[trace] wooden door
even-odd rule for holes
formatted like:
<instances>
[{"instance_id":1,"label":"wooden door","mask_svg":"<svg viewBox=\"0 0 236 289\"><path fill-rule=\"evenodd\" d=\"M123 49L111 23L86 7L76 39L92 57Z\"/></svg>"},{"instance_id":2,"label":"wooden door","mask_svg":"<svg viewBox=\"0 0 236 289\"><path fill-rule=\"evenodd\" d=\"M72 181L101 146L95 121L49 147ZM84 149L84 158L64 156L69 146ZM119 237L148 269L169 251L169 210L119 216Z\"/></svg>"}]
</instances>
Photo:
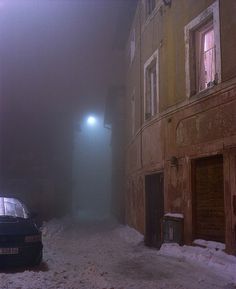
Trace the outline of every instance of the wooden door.
<instances>
[{"instance_id":1,"label":"wooden door","mask_svg":"<svg viewBox=\"0 0 236 289\"><path fill-rule=\"evenodd\" d=\"M158 249L161 245L161 224L164 212L164 200L163 177L163 173L156 174L148 175L145 177L145 183L146 199L145 197L146 204L145 208L146 212L145 237L145 243L147 246L158 247Z\"/></svg>"},{"instance_id":2,"label":"wooden door","mask_svg":"<svg viewBox=\"0 0 236 289\"><path fill-rule=\"evenodd\" d=\"M198 159L194 161L193 180L193 225L194 239L202 239L223 242L225 242L225 221L224 198L224 187L223 164L223 156L221 155L211 157Z\"/></svg>"}]
</instances>

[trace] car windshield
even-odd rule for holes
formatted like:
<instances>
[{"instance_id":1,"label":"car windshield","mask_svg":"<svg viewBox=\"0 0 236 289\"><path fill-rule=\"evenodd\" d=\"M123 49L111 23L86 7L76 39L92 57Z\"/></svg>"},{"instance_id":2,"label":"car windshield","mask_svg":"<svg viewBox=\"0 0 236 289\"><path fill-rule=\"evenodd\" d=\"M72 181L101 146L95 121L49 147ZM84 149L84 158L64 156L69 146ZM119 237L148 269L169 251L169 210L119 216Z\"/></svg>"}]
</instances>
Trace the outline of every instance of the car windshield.
<instances>
[{"instance_id":1,"label":"car windshield","mask_svg":"<svg viewBox=\"0 0 236 289\"><path fill-rule=\"evenodd\" d=\"M28 218L28 212L24 205L18 200L13 198L0 197L0 216L9 216L23 218Z\"/></svg>"}]
</instances>

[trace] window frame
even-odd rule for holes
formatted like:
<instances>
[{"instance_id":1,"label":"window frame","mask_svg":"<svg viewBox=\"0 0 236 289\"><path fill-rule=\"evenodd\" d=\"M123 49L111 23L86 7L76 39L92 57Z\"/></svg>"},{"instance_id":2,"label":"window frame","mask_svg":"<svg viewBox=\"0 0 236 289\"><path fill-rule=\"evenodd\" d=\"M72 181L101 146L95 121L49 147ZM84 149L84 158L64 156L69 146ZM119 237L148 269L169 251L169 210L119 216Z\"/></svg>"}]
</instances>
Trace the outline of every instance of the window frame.
<instances>
[{"instance_id":1,"label":"window frame","mask_svg":"<svg viewBox=\"0 0 236 289\"><path fill-rule=\"evenodd\" d=\"M144 121L148 121L149 120L154 116L159 113L159 50L157 49L145 63L144 66ZM153 97L153 86L151 85L150 91L152 91L151 94L147 94L149 93L148 86L148 78L147 80L148 75L147 74L153 66L155 67L156 77L156 101ZM151 106L150 108L150 112L147 111L147 97L151 98L150 99ZM155 100L156 106L156 112L154 109L154 100Z\"/></svg>"},{"instance_id":2,"label":"window frame","mask_svg":"<svg viewBox=\"0 0 236 289\"><path fill-rule=\"evenodd\" d=\"M152 16L153 11L156 9L157 5L156 0L146 0L146 15L147 19L151 14Z\"/></svg>"},{"instance_id":3,"label":"window frame","mask_svg":"<svg viewBox=\"0 0 236 289\"><path fill-rule=\"evenodd\" d=\"M219 1L217 0L201 13L188 24L186 25L184 30L185 38L185 64L186 86L186 93L188 98L189 98L200 93L208 88L201 90L198 89L197 76L200 73L197 70L196 47L196 40L195 36L198 31L208 23L212 20L213 28L214 32L215 48L215 72L217 76L216 82L221 83L221 58L220 35L220 29L219 6Z\"/></svg>"},{"instance_id":4,"label":"window frame","mask_svg":"<svg viewBox=\"0 0 236 289\"><path fill-rule=\"evenodd\" d=\"M204 82L205 84L205 78L204 76L202 80L202 76L205 72L201 70L205 67L202 63L204 63L204 53L205 55L204 47L204 43L205 37L209 31L214 31L213 19L211 19L205 23L199 28L195 31L194 40L195 38L195 57L196 65L195 82L196 86L195 88L197 93L202 91L212 86L217 83L216 69L216 59L215 52L216 54L215 47L215 34L214 37L214 47L210 49L213 49L214 59L214 70L215 74L213 79L208 83L206 87L205 88Z\"/></svg>"}]
</instances>

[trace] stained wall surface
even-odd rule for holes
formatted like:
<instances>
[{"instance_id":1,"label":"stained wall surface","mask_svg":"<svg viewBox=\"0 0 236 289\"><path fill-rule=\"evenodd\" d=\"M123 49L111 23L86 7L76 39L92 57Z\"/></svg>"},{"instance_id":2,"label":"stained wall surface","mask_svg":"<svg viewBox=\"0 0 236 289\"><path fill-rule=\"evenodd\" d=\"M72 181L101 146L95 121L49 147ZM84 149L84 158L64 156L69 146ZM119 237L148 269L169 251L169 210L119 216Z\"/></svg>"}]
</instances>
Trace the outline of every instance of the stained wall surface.
<instances>
[{"instance_id":1,"label":"stained wall surface","mask_svg":"<svg viewBox=\"0 0 236 289\"><path fill-rule=\"evenodd\" d=\"M193 169L195 159L217 155L223 155L224 181L225 233L225 244L228 252L235 252L236 209L235 204L235 190L236 130L236 61L234 61L236 45L236 28L235 21L236 5L234 1L219 0L221 61L221 82L214 86L191 97L187 97L186 86L186 73L185 69L186 59L184 31L186 25L211 5L215 1L172 0L171 6L165 6L162 1L156 1L156 8L151 15L147 16L145 10L146 1L139 1L130 34L135 33L135 51L134 58L130 59L130 49L131 37L127 43L127 70L126 119L127 126L126 135L126 200L127 222L143 233L145 233L145 193L144 180L146 175L156 172L164 172L165 213L182 213L184 217L184 242L190 245L193 240L193 221L194 201L193 192L194 182ZM159 53L159 112L147 121L144 117L144 64L157 49ZM135 99L135 112L132 112L131 101ZM171 161L174 156L177 161L177 165L173 165Z\"/></svg>"}]
</instances>

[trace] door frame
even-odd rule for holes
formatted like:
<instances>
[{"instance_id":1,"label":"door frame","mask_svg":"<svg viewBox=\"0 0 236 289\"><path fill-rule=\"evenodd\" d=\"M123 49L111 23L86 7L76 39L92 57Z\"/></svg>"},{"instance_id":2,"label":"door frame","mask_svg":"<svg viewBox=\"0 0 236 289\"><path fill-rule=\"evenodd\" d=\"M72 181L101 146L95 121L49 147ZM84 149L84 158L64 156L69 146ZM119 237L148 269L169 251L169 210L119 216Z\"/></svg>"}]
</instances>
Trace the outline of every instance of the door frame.
<instances>
[{"instance_id":1,"label":"door frame","mask_svg":"<svg viewBox=\"0 0 236 289\"><path fill-rule=\"evenodd\" d=\"M223 155L224 163L224 182L225 204L225 215L226 223L225 227L226 229L225 236L226 252L230 254L236 255L236 147L225 148Z\"/></svg>"},{"instance_id":2,"label":"door frame","mask_svg":"<svg viewBox=\"0 0 236 289\"><path fill-rule=\"evenodd\" d=\"M225 158L223 153L222 152L218 152L218 153L207 155L202 155L191 159L190 178L191 198L191 220L192 228L191 232L192 238L192 242L193 242L196 236L196 229L195 231L196 225L196 215L195 211L196 207L196 194L195 189L196 185L195 178L196 166L196 162L201 159L205 159L212 158L219 156L221 156L223 161L222 167L223 179L223 184L224 192L223 190L224 202L224 211L225 215L224 219L225 223L225 230L224 234L225 242L226 244L226 228L227 224L226 209L226 203L225 184Z\"/></svg>"},{"instance_id":3,"label":"door frame","mask_svg":"<svg viewBox=\"0 0 236 289\"><path fill-rule=\"evenodd\" d=\"M156 175L162 175L162 185L163 203L163 215L164 217L165 205L165 184L164 179L165 181L164 174L164 170L159 170L157 171L153 171L144 175L144 201L145 215L144 213L145 221L144 239L145 243L146 242L147 234L147 224L148 220L147 207L148 206L147 201L146 181L146 177ZM161 223L160 230L160 243L162 243L162 225Z\"/></svg>"}]
</instances>

